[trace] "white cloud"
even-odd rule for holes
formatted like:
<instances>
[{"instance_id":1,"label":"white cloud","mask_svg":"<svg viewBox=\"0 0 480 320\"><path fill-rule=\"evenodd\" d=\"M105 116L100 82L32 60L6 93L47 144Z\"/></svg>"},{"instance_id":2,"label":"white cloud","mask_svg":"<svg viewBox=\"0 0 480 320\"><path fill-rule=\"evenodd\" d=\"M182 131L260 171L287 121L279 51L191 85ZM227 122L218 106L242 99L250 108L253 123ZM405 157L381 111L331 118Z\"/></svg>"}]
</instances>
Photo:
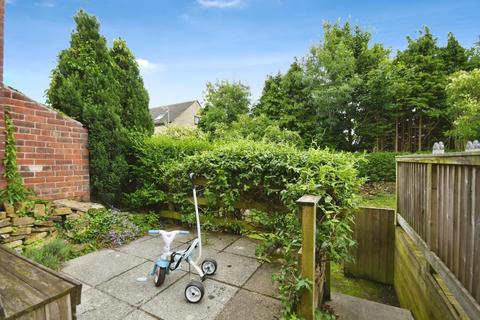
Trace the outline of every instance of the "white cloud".
<instances>
[{"instance_id":1,"label":"white cloud","mask_svg":"<svg viewBox=\"0 0 480 320\"><path fill-rule=\"evenodd\" d=\"M242 0L197 0L197 1L201 6L209 8L226 8L240 6L238 5L242 4Z\"/></svg>"},{"instance_id":2,"label":"white cloud","mask_svg":"<svg viewBox=\"0 0 480 320\"><path fill-rule=\"evenodd\" d=\"M136 60L140 68L140 71L145 74L150 74L155 72L161 69L161 66L157 64L155 64L145 59L139 59L141 58L137 59Z\"/></svg>"}]
</instances>

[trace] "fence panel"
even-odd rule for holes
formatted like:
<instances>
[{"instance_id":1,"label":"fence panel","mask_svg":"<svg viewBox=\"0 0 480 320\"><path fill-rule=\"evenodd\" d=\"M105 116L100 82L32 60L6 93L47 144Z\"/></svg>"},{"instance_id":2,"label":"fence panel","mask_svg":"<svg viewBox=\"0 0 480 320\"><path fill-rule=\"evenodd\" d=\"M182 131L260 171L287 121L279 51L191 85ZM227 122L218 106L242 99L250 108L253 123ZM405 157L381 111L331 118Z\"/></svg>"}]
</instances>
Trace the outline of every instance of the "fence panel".
<instances>
[{"instance_id":1,"label":"fence panel","mask_svg":"<svg viewBox=\"0 0 480 320\"><path fill-rule=\"evenodd\" d=\"M436 255L476 301L480 303L480 152L470 152L466 153L454 153L438 155L397 156L397 210L403 221L423 240L430 251Z\"/></svg>"},{"instance_id":2,"label":"fence panel","mask_svg":"<svg viewBox=\"0 0 480 320\"><path fill-rule=\"evenodd\" d=\"M345 264L345 273L356 277L360 277L387 284L393 284L393 272L395 221L395 210L391 209L373 208L368 208L362 207L356 215L353 227L354 232L353 236L358 245L350 251L355 261Z\"/></svg>"}]
</instances>

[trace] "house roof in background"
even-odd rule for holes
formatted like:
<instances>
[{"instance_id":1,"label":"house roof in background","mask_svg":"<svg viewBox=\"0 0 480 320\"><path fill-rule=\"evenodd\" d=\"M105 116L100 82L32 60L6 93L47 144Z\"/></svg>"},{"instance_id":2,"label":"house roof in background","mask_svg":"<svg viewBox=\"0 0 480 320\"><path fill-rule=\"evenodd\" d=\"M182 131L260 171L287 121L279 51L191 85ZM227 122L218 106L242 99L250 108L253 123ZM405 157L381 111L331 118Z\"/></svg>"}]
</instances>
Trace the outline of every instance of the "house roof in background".
<instances>
[{"instance_id":1,"label":"house roof in background","mask_svg":"<svg viewBox=\"0 0 480 320\"><path fill-rule=\"evenodd\" d=\"M150 108L150 113L153 121L155 125L159 124L163 124L167 123L168 117L171 123L174 120L187 109L193 104L199 101L195 100L191 100L193 101L188 101L169 105L161 106L154 108ZM169 112L169 116L167 115Z\"/></svg>"}]
</instances>

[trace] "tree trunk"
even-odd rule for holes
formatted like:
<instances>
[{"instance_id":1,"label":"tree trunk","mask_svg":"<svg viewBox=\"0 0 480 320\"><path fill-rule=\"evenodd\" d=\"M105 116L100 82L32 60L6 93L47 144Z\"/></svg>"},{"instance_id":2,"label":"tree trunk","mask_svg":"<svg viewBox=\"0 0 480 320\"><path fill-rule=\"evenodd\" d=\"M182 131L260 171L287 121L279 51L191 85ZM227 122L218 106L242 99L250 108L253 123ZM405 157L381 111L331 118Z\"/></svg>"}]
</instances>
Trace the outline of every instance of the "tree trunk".
<instances>
[{"instance_id":1,"label":"tree trunk","mask_svg":"<svg viewBox=\"0 0 480 320\"><path fill-rule=\"evenodd\" d=\"M418 136L418 151L421 151L422 149L422 114L420 113L419 121Z\"/></svg>"},{"instance_id":2,"label":"tree trunk","mask_svg":"<svg viewBox=\"0 0 480 320\"><path fill-rule=\"evenodd\" d=\"M395 135L394 148L395 152L398 152L399 143L398 138L399 140L399 123L398 116L396 116L395 119Z\"/></svg>"}]
</instances>

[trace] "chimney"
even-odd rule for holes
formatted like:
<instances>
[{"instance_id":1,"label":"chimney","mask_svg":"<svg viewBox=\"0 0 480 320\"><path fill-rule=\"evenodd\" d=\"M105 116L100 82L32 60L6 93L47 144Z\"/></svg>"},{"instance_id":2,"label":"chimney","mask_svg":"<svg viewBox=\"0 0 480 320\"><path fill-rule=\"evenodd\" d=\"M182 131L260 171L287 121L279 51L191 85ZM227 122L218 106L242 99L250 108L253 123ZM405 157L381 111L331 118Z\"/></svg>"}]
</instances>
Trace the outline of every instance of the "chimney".
<instances>
[{"instance_id":1,"label":"chimney","mask_svg":"<svg viewBox=\"0 0 480 320\"><path fill-rule=\"evenodd\" d=\"M5 7L5 2L4 0L0 0L0 87L3 87L3 83L4 63L4 27Z\"/></svg>"}]
</instances>

